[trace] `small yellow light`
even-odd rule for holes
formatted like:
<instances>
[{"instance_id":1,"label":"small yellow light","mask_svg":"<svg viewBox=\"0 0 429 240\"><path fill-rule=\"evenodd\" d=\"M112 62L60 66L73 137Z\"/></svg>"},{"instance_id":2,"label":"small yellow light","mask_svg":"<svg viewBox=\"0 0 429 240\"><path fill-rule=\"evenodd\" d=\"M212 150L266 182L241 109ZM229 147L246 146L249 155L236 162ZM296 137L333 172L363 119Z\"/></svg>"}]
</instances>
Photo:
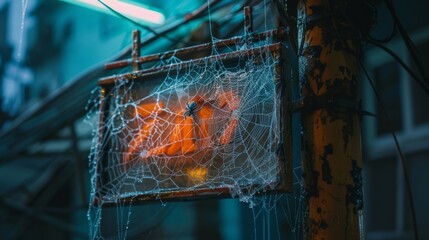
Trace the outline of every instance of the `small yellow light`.
<instances>
[{"instance_id":1,"label":"small yellow light","mask_svg":"<svg viewBox=\"0 0 429 240\"><path fill-rule=\"evenodd\" d=\"M207 176L207 172L208 172L207 168L202 168L198 167L188 170L187 172L192 179L192 180L202 182L206 181Z\"/></svg>"}]
</instances>

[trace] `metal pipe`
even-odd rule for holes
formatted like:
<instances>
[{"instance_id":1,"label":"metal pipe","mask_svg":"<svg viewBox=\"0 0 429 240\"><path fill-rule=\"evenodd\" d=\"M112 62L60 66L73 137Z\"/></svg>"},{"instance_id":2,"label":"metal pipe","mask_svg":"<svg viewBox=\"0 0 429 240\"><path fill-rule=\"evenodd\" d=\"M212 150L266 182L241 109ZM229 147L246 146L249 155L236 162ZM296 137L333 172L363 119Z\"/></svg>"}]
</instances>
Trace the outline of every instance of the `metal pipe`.
<instances>
[{"instance_id":1,"label":"metal pipe","mask_svg":"<svg viewBox=\"0 0 429 240\"><path fill-rule=\"evenodd\" d=\"M305 200L303 219L304 230L304 239L363 239L363 200L362 179L361 128L360 117L355 109L349 109L342 107L322 107L301 112L302 134L302 168L303 192ZM344 99L350 102L358 102L357 86L358 74L358 65L357 56L361 48L358 42L354 41L357 30L347 22L339 20L331 6L346 6L351 2L346 0L300 0L298 5L299 79L301 84L303 97L324 98L333 100Z\"/></svg>"}]
</instances>

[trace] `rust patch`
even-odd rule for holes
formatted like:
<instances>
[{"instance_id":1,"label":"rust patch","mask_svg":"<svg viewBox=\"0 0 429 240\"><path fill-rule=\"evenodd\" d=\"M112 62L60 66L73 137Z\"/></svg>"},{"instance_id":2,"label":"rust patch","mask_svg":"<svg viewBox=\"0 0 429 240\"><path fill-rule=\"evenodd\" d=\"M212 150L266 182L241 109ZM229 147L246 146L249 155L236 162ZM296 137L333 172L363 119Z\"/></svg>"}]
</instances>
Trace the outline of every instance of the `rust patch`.
<instances>
[{"instance_id":1,"label":"rust patch","mask_svg":"<svg viewBox=\"0 0 429 240\"><path fill-rule=\"evenodd\" d=\"M311 223L311 228L312 226L311 232L316 235L318 234L320 229L324 229L324 230L328 228L328 224L322 219L320 220L310 219Z\"/></svg>"},{"instance_id":2,"label":"rust patch","mask_svg":"<svg viewBox=\"0 0 429 240\"><path fill-rule=\"evenodd\" d=\"M324 151L323 155L320 156L320 158L322 162L322 180L328 184L332 184L332 180L333 178L331 172L331 168L328 159L328 155L332 155L333 153L333 146L332 144L328 144L324 146Z\"/></svg>"},{"instance_id":3,"label":"rust patch","mask_svg":"<svg viewBox=\"0 0 429 240\"><path fill-rule=\"evenodd\" d=\"M305 193L304 195L306 199L308 199L312 197L316 197L315 198L319 197L318 180L320 173L317 171L313 171L315 170L309 171L314 168L312 166L315 161L313 157L314 156L313 147L308 141L305 141L303 145L305 157L307 160L304 164L309 164L305 166L303 166L304 169L308 169L302 172L302 177L304 181L305 185Z\"/></svg>"},{"instance_id":4,"label":"rust patch","mask_svg":"<svg viewBox=\"0 0 429 240\"><path fill-rule=\"evenodd\" d=\"M354 213L358 213L356 212L363 209L363 203L362 172L362 168L358 166L357 161L353 159L352 160L352 169L350 172L350 176L352 177L353 181L353 185L349 184L345 187L347 187L346 200L346 209L349 204L352 204Z\"/></svg>"},{"instance_id":5,"label":"rust patch","mask_svg":"<svg viewBox=\"0 0 429 240\"><path fill-rule=\"evenodd\" d=\"M303 179L305 179L308 184L306 184L305 198L308 199L312 197L317 198L319 197L318 180L320 173L317 171L312 171L311 174L303 173L302 175Z\"/></svg>"}]
</instances>

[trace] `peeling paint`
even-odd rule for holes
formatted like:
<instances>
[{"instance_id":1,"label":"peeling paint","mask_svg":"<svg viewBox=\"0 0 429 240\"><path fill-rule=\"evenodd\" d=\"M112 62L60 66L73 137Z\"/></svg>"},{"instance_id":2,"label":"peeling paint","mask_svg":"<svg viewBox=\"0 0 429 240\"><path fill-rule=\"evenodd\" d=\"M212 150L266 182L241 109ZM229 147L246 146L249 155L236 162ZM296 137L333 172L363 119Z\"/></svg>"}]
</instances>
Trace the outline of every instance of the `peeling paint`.
<instances>
[{"instance_id":1,"label":"peeling paint","mask_svg":"<svg viewBox=\"0 0 429 240\"><path fill-rule=\"evenodd\" d=\"M302 125L304 130L302 134L303 182L303 194L305 202L303 216L303 224L304 238L309 240L316 239L360 239L363 234L359 225L359 216L363 207L362 177L360 143L360 118L355 109L347 109L358 100L357 88L358 74L356 52L360 51L360 43L353 40L357 30L343 22L344 18L338 18L335 11L353 2L344 0L300 0L298 6L298 12L299 52L299 78L301 85L302 97L324 101L301 112Z\"/></svg>"},{"instance_id":2,"label":"peeling paint","mask_svg":"<svg viewBox=\"0 0 429 240\"><path fill-rule=\"evenodd\" d=\"M350 176L353 180L353 185L350 184L345 187L347 187L346 204L346 208L348 204L352 204L355 214L357 214L357 210L358 211L363 209L363 193L362 172L362 168L358 166L357 161L353 159L352 162L352 169L350 172Z\"/></svg>"},{"instance_id":3,"label":"peeling paint","mask_svg":"<svg viewBox=\"0 0 429 240\"><path fill-rule=\"evenodd\" d=\"M327 222L323 220L319 220L311 219L312 225L311 224L312 228L311 231L313 234L317 234L318 233L320 229L327 229L328 227L328 226Z\"/></svg>"},{"instance_id":4,"label":"peeling paint","mask_svg":"<svg viewBox=\"0 0 429 240\"><path fill-rule=\"evenodd\" d=\"M327 144L329 145L325 145L323 155L319 156L322 161L322 180L329 184L332 184L332 178L331 170L328 159L328 155L332 155L334 150L332 144Z\"/></svg>"}]
</instances>

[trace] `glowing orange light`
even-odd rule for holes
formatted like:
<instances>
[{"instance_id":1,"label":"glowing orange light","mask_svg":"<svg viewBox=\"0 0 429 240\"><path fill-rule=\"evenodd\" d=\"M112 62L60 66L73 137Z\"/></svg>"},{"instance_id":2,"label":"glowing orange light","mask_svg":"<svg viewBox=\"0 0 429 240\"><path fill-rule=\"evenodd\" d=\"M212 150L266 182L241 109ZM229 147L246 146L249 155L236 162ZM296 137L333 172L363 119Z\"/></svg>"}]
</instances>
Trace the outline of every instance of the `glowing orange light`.
<instances>
[{"instance_id":1,"label":"glowing orange light","mask_svg":"<svg viewBox=\"0 0 429 240\"><path fill-rule=\"evenodd\" d=\"M185 116L185 109L180 109L174 113L163 110L165 105L161 102L140 104L137 108L136 113L143 118L143 126L133 139L130 142L124 161L126 162L130 161L132 155L141 152L139 155L142 159L152 156L158 156L164 154L170 156L194 153L197 149L196 141L199 140L199 148L206 148L213 144L210 138L214 133L210 132L210 120L213 116L214 112L214 108L227 110L231 114L229 119L216 142L222 145L229 144L233 139L234 133L238 124L238 118L236 112L240 103L240 99L231 91L218 93L218 100L206 101L201 96L196 96L191 100L200 107L190 116ZM156 139L155 146L151 146L147 151L142 149L144 142L151 138ZM196 170L190 173L196 176L205 175ZM173 121L172 127L168 124L162 124ZM159 128L158 133L154 133L154 128ZM164 133L159 132L164 130Z\"/></svg>"},{"instance_id":2,"label":"glowing orange light","mask_svg":"<svg viewBox=\"0 0 429 240\"><path fill-rule=\"evenodd\" d=\"M188 173L190 177L191 178L195 181L202 182L206 181L208 170L207 168L203 168L197 167L198 168L191 169L187 171L187 175Z\"/></svg>"},{"instance_id":3,"label":"glowing orange light","mask_svg":"<svg viewBox=\"0 0 429 240\"><path fill-rule=\"evenodd\" d=\"M232 140L233 135L237 124L238 123L238 119L236 118L232 118L230 122L227 124L225 129L223 132L223 133L220 138L220 144L224 145L230 143Z\"/></svg>"},{"instance_id":4,"label":"glowing orange light","mask_svg":"<svg viewBox=\"0 0 429 240\"><path fill-rule=\"evenodd\" d=\"M238 124L238 120L236 115L235 112L238 108L240 103L240 99L231 91L229 91L222 94L220 94L219 101L220 107L222 108L226 107L230 110L232 114L231 119L226 126L220 138L220 144L224 145L230 143L231 141L237 125Z\"/></svg>"}]
</instances>

